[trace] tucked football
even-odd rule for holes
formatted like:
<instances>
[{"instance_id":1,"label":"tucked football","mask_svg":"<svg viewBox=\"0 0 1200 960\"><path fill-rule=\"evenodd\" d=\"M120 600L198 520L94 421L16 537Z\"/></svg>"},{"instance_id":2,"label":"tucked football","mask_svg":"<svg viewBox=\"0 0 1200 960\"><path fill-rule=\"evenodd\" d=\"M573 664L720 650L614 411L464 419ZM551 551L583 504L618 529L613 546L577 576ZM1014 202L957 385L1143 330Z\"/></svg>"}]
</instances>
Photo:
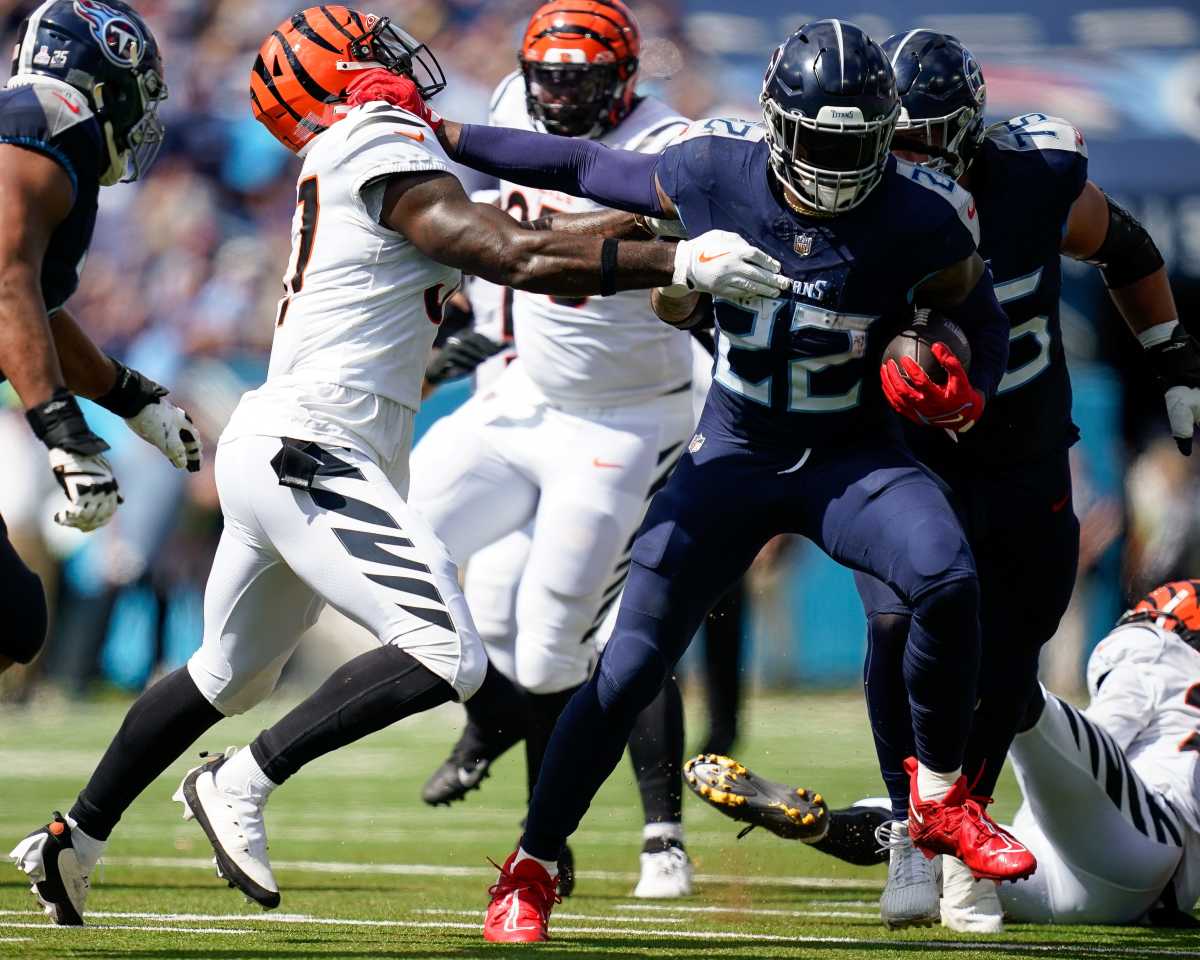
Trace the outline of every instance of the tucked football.
<instances>
[{"instance_id":1,"label":"tucked football","mask_svg":"<svg viewBox=\"0 0 1200 960\"><path fill-rule=\"evenodd\" d=\"M970 368L971 356L970 345L962 329L945 317L929 309L917 309L912 324L894 337L885 350L882 361L894 360L903 374L904 368L899 359L906 356L912 359L935 384L944 385L947 379L947 372L932 353L933 343L941 342L949 348L968 372Z\"/></svg>"}]
</instances>

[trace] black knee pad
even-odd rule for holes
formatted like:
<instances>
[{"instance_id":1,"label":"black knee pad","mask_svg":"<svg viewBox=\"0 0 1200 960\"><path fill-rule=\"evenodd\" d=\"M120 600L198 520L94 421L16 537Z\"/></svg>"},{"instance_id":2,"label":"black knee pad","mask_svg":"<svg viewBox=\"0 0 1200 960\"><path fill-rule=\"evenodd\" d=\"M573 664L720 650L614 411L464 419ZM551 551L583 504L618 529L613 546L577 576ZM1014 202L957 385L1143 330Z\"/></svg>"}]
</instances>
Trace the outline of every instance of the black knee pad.
<instances>
[{"instance_id":1,"label":"black knee pad","mask_svg":"<svg viewBox=\"0 0 1200 960\"><path fill-rule=\"evenodd\" d=\"M911 617L906 613L877 613L870 616L868 620L869 641L874 651L902 651L906 643L911 623Z\"/></svg>"},{"instance_id":2,"label":"black knee pad","mask_svg":"<svg viewBox=\"0 0 1200 960\"><path fill-rule=\"evenodd\" d=\"M21 563L13 553L14 564L7 565L20 568L5 571L5 582L0 589L0 612L5 627L0 632L0 656L21 664L29 664L43 648L48 628L48 614L45 594L40 578Z\"/></svg>"}]
</instances>

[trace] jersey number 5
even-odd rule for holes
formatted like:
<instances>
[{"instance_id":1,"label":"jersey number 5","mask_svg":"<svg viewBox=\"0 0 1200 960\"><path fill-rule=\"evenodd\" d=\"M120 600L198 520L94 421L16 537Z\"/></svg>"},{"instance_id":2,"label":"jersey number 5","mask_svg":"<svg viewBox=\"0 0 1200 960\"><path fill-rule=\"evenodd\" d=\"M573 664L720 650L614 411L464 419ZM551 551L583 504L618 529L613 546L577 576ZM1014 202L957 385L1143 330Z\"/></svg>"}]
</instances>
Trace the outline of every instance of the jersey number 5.
<instances>
[{"instance_id":1,"label":"jersey number 5","mask_svg":"<svg viewBox=\"0 0 1200 960\"><path fill-rule=\"evenodd\" d=\"M297 205L300 210L301 223L298 243L295 250L295 258L290 278L284 282L285 296L280 302L277 314L276 327L281 326L286 316L291 298L303 290L305 273L312 255L320 210L319 184L317 175L304 179L299 185Z\"/></svg>"}]
</instances>

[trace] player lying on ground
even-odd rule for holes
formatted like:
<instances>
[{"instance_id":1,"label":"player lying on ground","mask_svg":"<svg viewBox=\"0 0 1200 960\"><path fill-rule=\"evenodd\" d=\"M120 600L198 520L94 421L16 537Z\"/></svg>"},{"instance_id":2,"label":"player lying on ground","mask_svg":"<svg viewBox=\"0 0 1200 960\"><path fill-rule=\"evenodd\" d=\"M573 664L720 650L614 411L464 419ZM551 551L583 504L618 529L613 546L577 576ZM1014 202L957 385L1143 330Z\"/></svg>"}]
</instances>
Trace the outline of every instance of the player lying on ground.
<instances>
[{"instance_id":1,"label":"player lying on ground","mask_svg":"<svg viewBox=\"0 0 1200 960\"><path fill-rule=\"evenodd\" d=\"M468 568L463 590L492 665L512 684L502 729L485 726L476 699L467 704L468 727L423 794L430 803L449 803L478 786L490 763L523 737L530 790L537 779L550 733L562 709L591 671L600 631L626 577L633 538L650 498L665 482L693 429L693 338L658 321L641 291L583 299L507 290L498 305L515 349L467 403L435 424L414 450L411 505L423 515L459 565ZM616 148L655 154L690 124L661 101L636 94L640 33L635 17L620 0L552 0L534 11L524 34L517 70L502 80L491 100L489 123L584 138ZM683 719L678 690L663 690L629 739L647 812L637 896L681 896L690 893L691 867L682 843ZM501 181L498 205L515 217L556 229L563 213L601 210L587 201ZM561 870L560 894L570 894L570 871ZM477 282L470 289L486 301L494 292ZM587 217L573 226L588 229Z\"/></svg>"},{"instance_id":2,"label":"player lying on ground","mask_svg":"<svg viewBox=\"0 0 1200 960\"><path fill-rule=\"evenodd\" d=\"M1079 437L1071 418L1071 391L1059 317L1062 255L1097 264L1119 311L1146 348L1146 357L1165 391L1172 429L1182 448L1190 449L1195 416L1200 407L1200 348L1179 324L1162 257L1143 227L1088 179L1085 138L1068 122L1036 112L985 128L986 84L974 56L954 37L922 29L898 33L882 45L895 69L904 111L894 145L901 157L957 179L974 197L984 255L1011 326L1009 364L984 421L957 441L910 423L904 437L910 448L948 484L959 507L980 577L982 654L978 700L967 745L965 769L978 796L991 797L1011 743L1037 690L1038 656L1067 608L1076 577L1079 528L1072 506L1068 449ZM888 584L860 572L855 579L869 622L865 686L878 755L895 817L888 884L881 902L882 919L890 928L938 921L938 898L932 870L908 840L908 778L903 763L913 752L908 694L900 680L913 613ZM891 381L901 393L909 388L895 369ZM946 861L947 875L963 870L960 863Z\"/></svg>"},{"instance_id":3,"label":"player lying on ground","mask_svg":"<svg viewBox=\"0 0 1200 960\"><path fill-rule=\"evenodd\" d=\"M401 80L430 98L446 84L433 53L384 19L335 5L298 12L267 38L251 73L254 115L283 143L303 156L285 297L280 303L267 383L244 397L222 436L215 466L225 525L206 590L203 643L187 665L148 689L137 701L66 819L57 816L12 853L57 923L81 923L89 875L113 827L135 797L222 717L248 710L271 692L301 636L328 602L376 635L379 646L339 667L312 696L232 757L212 757L186 777L177 796L212 842L221 874L266 908L281 899L268 859L262 809L270 793L308 761L419 711L474 695L484 682L487 661L445 548L406 500L409 449L423 375L443 305L466 271L502 284L566 296L586 296L677 282L728 296L779 292L778 263L732 234L716 232L689 243L617 242L527 229L496 208L469 202L428 124L390 103L389 89Z\"/></svg>"},{"instance_id":4,"label":"player lying on ground","mask_svg":"<svg viewBox=\"0 0 1200 960\"><path fill-rule=\"evenodd\" d=\"M943 924L960 931L1000 932L1004 915L1017 922L1197 926L1191 912L1200 897L1200 683L1200 625L1199 580L1161 585L1120 618L1115 629L1094 650L1086 667L1091 704L1082 712L1038 686L1025 729L1014 738L1009 755L1024 799L1012 826L1037 857L1038 872L1014 885L998 885L943 866L940 913ZM788 838L793 834L777 803L795 796L793 789L765 781L727 758L701 757L687 763L688 784L721 812ZM855 863L867 862L876 846L863 832L848 833L842 811L831 814L831 829L847 839L830 853ZM859 819L870 814L869 800L851 808ZM885 823L880 830L880 843L889 844L891 831Z\"/></svg>"},{"instance_id":5,"label":"player lying on ground","mask_svg":"<svg viewBox=\"0 0 1200 960\"><path fill-rule=\"evenodd\" d=\"M769 538L780 532L803 533L845 565L884 577L920 609L913 630L919 652L904 669L915 711L919 765L912 779L926 829L915 840L933 852L958 851L980 874L1008 879L1029 874L1035 862L1022 845L993 826L979 804L968 801L961 765L978 669L977 581L966 539L939 485L884 431L885 407L875 376L884 336L910 320L913 298L957 317L973 338L973 386L960 367L944 389L925 384L913 404L933 426L963 431L976 422L1003 374L1009 329L977 252L971 198L947 178L891 159L888 150L899 109L891 66L877 45L851 24L823 20L803 27L775 52L764 84L765 127L724 119L701 124L700 134L651 158L587 143L510 130L446 124L441 133L454 157L509 180L562 190L647 216L677 218L693 233L725 224L771 249L794 282L785 296L738 304L718 298L721 357L697 435L641 528L614 634L592 678L571 701L554 731L520 847L506 860L484 927L490 940L544 940L555 894L555 858L618 760L635 715L652 699L707 612Z\"/></svg>"},{"instance_id":6,"label":"player lying on ground","mask_svg":"<svg viewBox=\"0 0 1200 960\"><path fill-rule=\"evenodd\" d=\"M122 417L137 434L160 449L177 468L200 469L201 444L185 413L164 399L168 391L99 351L64 306L76 289L92 238L100 186L135 180L150 168L164 135L156 112L166 93L158 47L148 27L132 9L118 0L109 4L47 0L21 24L12 75L0 96L0 198L5 226L0 233L0 379L8 378L23 404L32 430L48 447L50 467L69 502L54 518L61 524L88 532L109 522L120 501L117 482L103 453L109 446L88 428L74 395L86 396ZM16 555L0 518L0 671L32 660L45 640L48 613L40 580Z\"/></svg>"}]
</instances>

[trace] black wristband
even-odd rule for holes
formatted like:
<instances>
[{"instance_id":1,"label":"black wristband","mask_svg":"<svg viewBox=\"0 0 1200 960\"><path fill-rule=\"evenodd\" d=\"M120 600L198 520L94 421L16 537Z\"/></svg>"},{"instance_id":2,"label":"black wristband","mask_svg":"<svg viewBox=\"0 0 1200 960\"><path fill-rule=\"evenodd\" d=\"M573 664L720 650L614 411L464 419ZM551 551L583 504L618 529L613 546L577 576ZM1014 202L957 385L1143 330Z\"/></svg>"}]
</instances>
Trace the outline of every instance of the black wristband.
<instances>
[{"instance_id":1,"label":"black wristband","mask_svg":"<svg viewBox=\"0 0 1200 960\"><path fill-rule=\"evenodd\" d=\"M611 296L617 292L617 279L618 241L614 239L605 239L602 244L601 255L601 279L600 290L601 296Z\"/></svg>"},{"instance_id":2,"label":"black wristband","mask_svg":"<svg viewBox=\"0 0 1200 960\"><path fill-rule=\"evenodd\" d=\"M93 456L109 449L109 445L90 430L74 396L63 388L59 388L50 400L26 411L26 418L36 436L50 449L60 449L86 456Z\"/></svg>"},{"instance_id":3,"label":"black wristband","mask_svg":"<svg viewBox=\"0 0 1200 960\"><path fill-rule=\"evenodd\" d=\"M117 371L116 382L110 390L95 400L98 405L126 419L137 415L148 405L169 393L166 389L133 369L110 357Z\"/></svg>"}]
</instances>

